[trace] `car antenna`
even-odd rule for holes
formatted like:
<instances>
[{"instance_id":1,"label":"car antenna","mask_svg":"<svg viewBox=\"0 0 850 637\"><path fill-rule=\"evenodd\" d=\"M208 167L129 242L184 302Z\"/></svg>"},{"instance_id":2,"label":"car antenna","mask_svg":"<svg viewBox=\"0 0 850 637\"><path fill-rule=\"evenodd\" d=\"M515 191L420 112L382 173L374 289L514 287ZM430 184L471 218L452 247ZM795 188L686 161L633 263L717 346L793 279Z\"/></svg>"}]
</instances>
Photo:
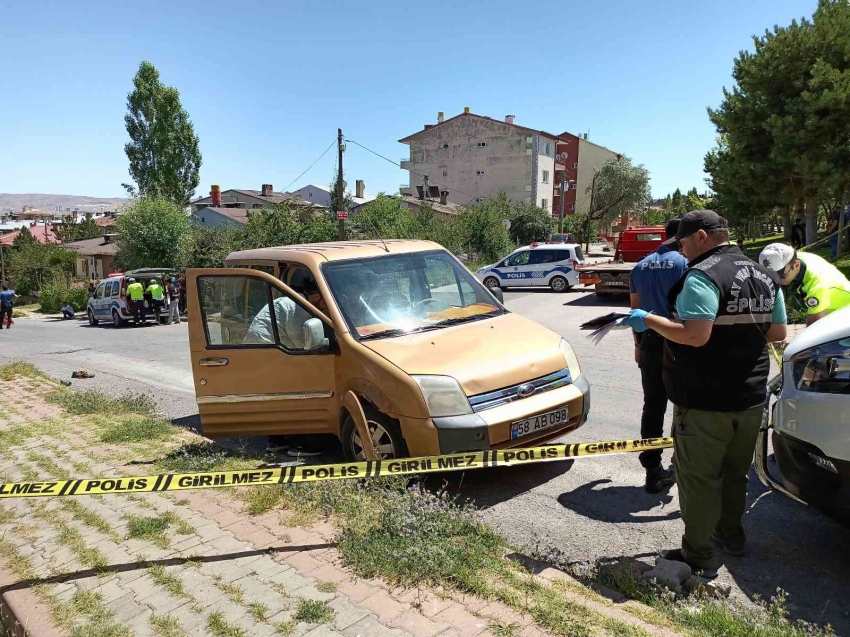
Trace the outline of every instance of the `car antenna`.
<instances>
[{"instance_id":1,"label":"car antenna","mask_svg":"<svg viewBox=\"0 0 850 637\"><path fill-rule=\"evenodd\" d=\"M375 230L376 234L381 241L386 252L388 253L390 252L386 244L381 235L377 226L374 221L374 220L371 219L369 220L372 225L374 230Z\"/></svg>"}]
</instances>

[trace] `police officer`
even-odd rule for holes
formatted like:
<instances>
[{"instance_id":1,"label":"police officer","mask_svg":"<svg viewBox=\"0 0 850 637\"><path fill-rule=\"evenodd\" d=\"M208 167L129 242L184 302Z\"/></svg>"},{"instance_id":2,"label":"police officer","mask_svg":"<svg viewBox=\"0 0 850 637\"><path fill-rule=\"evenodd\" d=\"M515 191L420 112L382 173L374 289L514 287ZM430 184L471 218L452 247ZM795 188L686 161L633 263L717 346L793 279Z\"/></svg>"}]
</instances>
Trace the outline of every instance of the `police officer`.
<instances>
[{"instance_id":1,"label":"police officer","mask_svg":"<svg viewBox=\"0 0 850 637\"><path fill-rule=\"evenodd\" d=\"M850 305L850 282L836 267L816 254L808 253L798 253L790 246L780 243L774 243L763 248L758 261L764 266L776 272L784 286L790 286L791 293L795 295L807 309L806 325L810 325L821 318L834 311Z\"/></svg>"},{"instance_id":2,"label":"police officer","mask_svg":"<svg viewBox=\"0 0 850 637\"><path fill-rule=\"evenodd\" d=\"M668 318L670 314L667 297L671 288L677 283L687 268L687 261L678 251L678 244L675 238L680 220L674 219L668 223L665 230L667 239L657 250L637 263L630 276L630 306ZM648 330L642 333L634 332L635 344L635 360L640 368L644 400L641 421L641 438L663 437L664 421L668 400L662 377L664 338L654 330ZM648 493L657 493L675 483L675 473L671 470L666 470L661 466L662 450L649 450L641 453L639 459L646 472L645 488Z\"/></svg>"},{"instance_id":3,"label":"police officer","mask_svg":"<svg viewBox=\"0 0 850 637\"><path fill-rule=\"evenodd\" d=\"M135 278L131 277L128 280L127 295L131 302L134 318L134 324L136 325L145 323L144 289L141 283L136 282Z\"/></svg>"},{"instance_id":4,"label":"police officer","mask_svg":"<svg viewBox=\"0 0 850 637\"><path fill-rule=\"evenodd\" d=\"M151 295L151 304L154 310L155 316L155 325L160 325L160 311L164 304L164 289L157 279L151 279L146 292Z\"/></svg>"},{"instance_id":5,"label":"police officer","mask_svg":"<svg viewBox=\"0 0 850 637\"><path fill-rule=\"evenodd\" d=\"M717 576L713 539L730 555L744 555L747 540L742 526L748 474L761 421L769 367L768 342L783 340L786 334L786 316L779 279L775 272L747 258L737 247L729 245L728 222L711 210L698 210L682 216L677 236L682 253L689 259L689 269L669 293L674 320L633 309L624 324L639 331L651 328L666 338L663 377L668 396L673 404L674 463L685 530L681 548L663 553L666 558L685 562L709 577Z\"/></svg>"}]
</instances>

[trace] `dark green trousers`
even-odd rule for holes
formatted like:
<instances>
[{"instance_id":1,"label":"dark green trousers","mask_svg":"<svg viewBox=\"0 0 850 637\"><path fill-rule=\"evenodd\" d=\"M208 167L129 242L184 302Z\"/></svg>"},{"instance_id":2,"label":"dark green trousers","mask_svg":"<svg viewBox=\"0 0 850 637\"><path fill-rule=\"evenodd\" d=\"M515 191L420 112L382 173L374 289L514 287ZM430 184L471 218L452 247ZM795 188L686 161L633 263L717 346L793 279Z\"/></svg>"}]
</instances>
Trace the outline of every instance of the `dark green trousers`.
<instances>
[{"instance_id":1,"label":"dark green trousers","mask_svg":"<svg viewBox=\"0 0 850 637\"><path fill-rule=\"evenodd\" d=\"M742 519L744 513L748 481L747 474L751 465L763 411L761 406L738 412L714 412L675 407L673 418L674 458L681 514L685 525L682 547L683 554L690 564L703 568L717 567L711 536L716 526L727 538L743 534Z\"/></svg>"}]
</instances>

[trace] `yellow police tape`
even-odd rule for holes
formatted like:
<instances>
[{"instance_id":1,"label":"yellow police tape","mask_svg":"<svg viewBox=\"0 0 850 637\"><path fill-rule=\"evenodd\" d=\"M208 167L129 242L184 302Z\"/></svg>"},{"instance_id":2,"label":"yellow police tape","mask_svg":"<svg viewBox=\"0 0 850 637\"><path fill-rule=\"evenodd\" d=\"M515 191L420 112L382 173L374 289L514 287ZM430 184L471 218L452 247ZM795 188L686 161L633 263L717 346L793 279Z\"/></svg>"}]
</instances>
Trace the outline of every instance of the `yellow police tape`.
<instances>
[{"instance_id":1,"label":"yellow police tape","mask_svg":"<svg viewBox=\"0 0 850 637\"><path fill-rule=\"evenodd\" d=\"M245 470L161 475L151 476L62 480L35 482L0 483L0 498L31 497L54 497L175 491L194 489L268 485L366 478L395 475L406 475L512 466L592 456L610 455L673 447L673 438L650 439L553 445L537 447L450 454L426 457L344 463L324 465L306 465L249 469Z\"/></svg>"}]
</instances>

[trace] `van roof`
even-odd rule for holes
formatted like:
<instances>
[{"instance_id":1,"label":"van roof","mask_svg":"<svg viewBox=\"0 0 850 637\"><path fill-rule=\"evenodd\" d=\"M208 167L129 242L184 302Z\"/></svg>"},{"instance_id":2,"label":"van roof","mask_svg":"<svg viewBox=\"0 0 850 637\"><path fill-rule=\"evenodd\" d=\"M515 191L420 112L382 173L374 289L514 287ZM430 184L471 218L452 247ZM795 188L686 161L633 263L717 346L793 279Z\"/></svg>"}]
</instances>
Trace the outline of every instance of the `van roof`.
<instances>
[{"instance_id":1,"label":"van roof","mask_svg":"<svg viewBox=\"0 0 850 637\"><path fill-rule=\"evenodd\" d=\"M575 248L580 245L576 243L551 243L542 242L538 243L534 243L530 245L521 247L514 251L519 251L527 249L555 249L555 250Z\"/></svg>"},{"instance_id":2,"label":"van roof","mask_svg":"<svg viewBox=\"0 0 850 637\"><path fill-rule=\"evenodd\" d=\"M438 249L443 249L439 244L430 241L389 239L384 242L379 240L331 242L280 246L233 252L227 256L226 262L241 261L287 261L298 255L299 261L310 260L317 262L381 256L388 254L400 254Z\"/></svg>"}]
</instances>

